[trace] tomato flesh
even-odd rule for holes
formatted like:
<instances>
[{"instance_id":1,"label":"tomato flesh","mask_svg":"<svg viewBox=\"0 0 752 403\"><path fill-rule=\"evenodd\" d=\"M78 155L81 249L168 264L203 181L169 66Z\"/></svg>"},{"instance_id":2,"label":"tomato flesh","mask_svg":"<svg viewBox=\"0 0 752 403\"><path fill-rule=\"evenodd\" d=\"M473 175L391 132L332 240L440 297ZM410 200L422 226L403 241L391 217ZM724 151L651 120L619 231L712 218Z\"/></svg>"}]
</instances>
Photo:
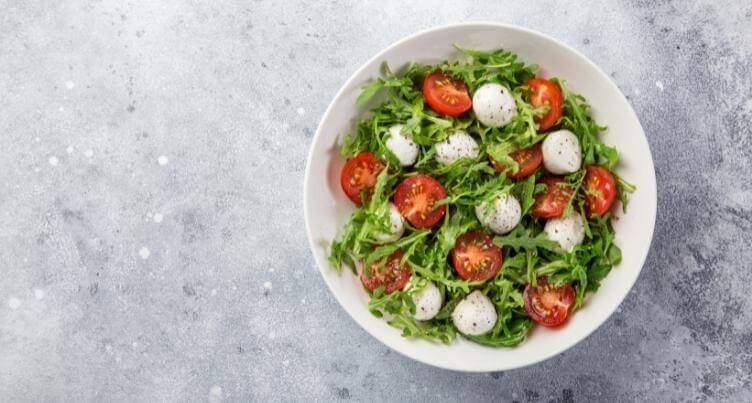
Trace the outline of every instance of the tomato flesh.
<instances>
[{"instance_id":1,"label":"tomato flesh","mask_svg":"<svg viewBox=\"0 0 752 403\"><path fill-rule=\"evenodd\" d=\"M451 116L458 116L470 109L472 105L472 101L469 94L467 86L462 80L456 79L440 71L436 71L427 76L424 81L422 89L424 99L430 108L440 114Z\"/></svg>"},{"instance_id":2,"label":"tomato flesh","mask_svg":"<svg viewBox=\"0 0 752 403\"><path fill-rule=\"evenodd\" d=\"M522 179L534 173L543 161L543 156L540 143L538 143L530 147L510 152L510 156L518 165L518 171L513 173L503 164L497 162L491 158L491 162L496 172L500 173L506 171L507 177L514 180Z\"/></svg>"},{"instance_id":3,"label":"tomato flesh","mask_svg":"<svg viewBox=\"0 0 752 403\"><path fill-rule=\"evenodd\" d=\"M470 281L484 281L494 277L498 272L503 261L503 257L501 249L493 243L492 237L486 233L481 231L473 230L465 233L456 239L455 245L451 252L452 263L458 275L464 279Z\"/></svg>"},{"instance_id":4,"label":"tomato flesh","mask_svg":"<svg viewBox=\"0 0 752 403\"><path fill-rule=\"evenodd\" d=\"M367 152L362 152L347 161L342 170L340 180L342 189L350 200L360 206L363 202L361 195L363 190L365 190L366 195L369 196L375 185L378 175L384 167L383 163L377 159L373 153Z\"/></svg>"},{"instance_id":5,"label":"tomato flesh","mask_svg":"<svg viewBox=\"0 0 752 403\"><path fill-rule=\"evenodd\" d=\"M614 176L606 169L600 166L594 165L586 166L586 173L583 184L583 188L585 192L586 206L589 217L598 216L606 214L611 208L616 199L617 193L616 182Z\"/></svg>"},{"instance_id":6,"label":"tomato flesh","mask_svg":"<svg viewBox=\"0 0 752 403\"><path fill-rule=\"evenodd\" d=\"M542 277L537 279L537 285L529 284L525 287L523 295L525 311L534 321L544 326L551 327L561 326L567 319L571 308L575 300L575 291L571 284L566 284L556 287L549 285L546 278Z\"/></svg>"},{"instance_id":7,"label":"tomato flesh","mask_svg":"<svg viewBox=\"0 0 752 403\"><path fill-rule=\"evenodd\" d=\"M410 279L411 273L410 268L407 263L403 264L400 262L404 255L402 250L398 249L386 258L386 262L382 261L373 262L369 267L369 273L364 269L361 274L361 280L365 288L370 291L374 291L379 287L383 286L385 294L389 294L395 291L403 289Z\"/></svg>"},{"instance_id":8,"label":"tomato flesh","mask_svg":"<svg viewBox=\"0 0 752 403\"><path fill-rule=\"evenodd\" d=\"M556 218L561 216L573 195L573 191L570 185L563 177L555 176L546 176L537 182L546 185L546 190L536 195L534 203L531 210L531 215L540 218Z\"/></svg>"},{"instance_id":9,"label":"tomato flesh","mask_svg":"<svg viewBox=\"0 0 752 403\"><path fill-rule=\"evenodd\" d=\"M423 174L419 174L405 179L396 187L394 198L394 202L401 215L406 218L409 223L417 228L430 228L440 221L444 217L446 210L446 204L435 207L435 204L446 197L446 192L442 185L433 177Z\"/></svg>"},{"instance_id":10,"label":"tomato flesh","mask_svg":"<svg viewBox=\"0 0 752 403\"><path fill-rule=\"evenodd\" d=\"M550 108L544 116L535 118L536 123L538 123L540 131L547 130L556 124L562 113L562 106L563 100L561 92L559 88L554 82L540 78L534 78L529 80L525 83L530 89L531 93L530 96L531 104L537 108L547 105Z\"/></svg>"}]
</instances>

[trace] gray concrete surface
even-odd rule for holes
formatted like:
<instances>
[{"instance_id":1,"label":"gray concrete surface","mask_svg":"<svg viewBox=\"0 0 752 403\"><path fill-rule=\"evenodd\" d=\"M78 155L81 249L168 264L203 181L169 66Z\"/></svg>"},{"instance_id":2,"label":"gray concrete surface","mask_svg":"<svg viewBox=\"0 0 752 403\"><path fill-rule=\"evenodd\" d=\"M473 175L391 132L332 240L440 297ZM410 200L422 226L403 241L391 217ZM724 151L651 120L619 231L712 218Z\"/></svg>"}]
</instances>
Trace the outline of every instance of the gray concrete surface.
<instances>
[{"instance_id":1,"label":"gray concrete surface","mask_svg":"<svg viewBox=\"0 0 752 403\"><path fill-rule=\"evenodd\" d=\"M106 1L0 1L0 196L0 401L301 401L306 400L513 401L751 400L752 346L752 184L749 178L752 161L752 70L752 7L748 2L658 1L572 3L536 2L348 2L202 1L126 2ZM653 247L640 280L617 314L588 339L559 357L529 368L501 373L469 375L430 368L390 351L359 328L334 301L316 271L304 237L301 193L305 159L318 119L341 84L368 57L404 35L439 24L470 20L506 21L539 30L573 45L603 68L629 97L649 137L657 169L659 210Z\"/></svg>"}]
</instances>

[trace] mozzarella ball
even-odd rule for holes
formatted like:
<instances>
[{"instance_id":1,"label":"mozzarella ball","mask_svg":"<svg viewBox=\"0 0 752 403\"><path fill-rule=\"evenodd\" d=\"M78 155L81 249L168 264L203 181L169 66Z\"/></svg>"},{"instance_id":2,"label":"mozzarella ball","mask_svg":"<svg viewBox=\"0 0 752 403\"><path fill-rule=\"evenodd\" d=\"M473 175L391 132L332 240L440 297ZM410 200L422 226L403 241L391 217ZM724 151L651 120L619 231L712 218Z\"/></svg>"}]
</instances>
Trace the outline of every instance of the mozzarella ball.
<instances>
[{"instance_id":1,"label":"mozzarella ball","mask_svg":"<svg viewBox=\"0 0 752 403\"><path fill-rule=\"evenodd\" d=\"M411 166L417 161L419 150L418 145L412 141L410 137L402 134L403 125L398 124L390 127L389 130L389 136L385 143L386 147L397 157L402 166Z\"/></svg>"},{"instance_id":2,"label":"mozzarella ball","mask_svg":"<svg viewBox=\"0 0 752 403\"><path fill-rule=\"evenodd\" d=\"M416 310L414 316L415 319L419 321L426 321L435 317L441 308L443 301L443 296L440 290L433 282L429 282L424 288L412 296L413 303L415 304Z\"/></svg>"},{"instance_id":3,"label":"mozzarella ball","mask_svg":"<svg viewBox=\"0 0 752 403\"><path fill-rule=\"evenodd\" d=\"M477 157L479 153L478 143L465 131L458 131L447 137L444 141L443 141L435 145L436 153L436 160L443 164L448 165L462 158L468 158L473 159Z\"/></svg>"},{"instance_id":4,"label":"mozzarella ball","mask_svg":"<svg viewBox=\"0 0 752 403\"><path fill-rule=\"evenodd\" d=\"M571 252L573 248L583 242L585 235L585 231L583 221L581 215L576 212L572 212L570 216L566 218L556 218L548 220L545 225L544 231L550 239L559 243L562 249Z\"/></svg>"},{"instance_id":5,"label":"mozzarella ball","mask_svg":"<svg viewBox=\"0 0 752 403\"><path fill-rule=\"evenodd\" d=\"M404 231L404 225L402 216L399 211L393 203L389 203L389 208L390 230L388 233L382 232L374 233L373 236L376 241L382 243L389 243L397 241L402 235Z\"/></svg>"},{"instance_id":6,"label":"mozzarella ball","mask_svg":"<svg viewBox=\"0 0 752 403\"><path fill-rule=\"evenodd\" d=\"M509 123L513 117L517 115L517 107L514 99L510 91L502 85L494 83L489 83L483 85L476 90L473 96L472 105L473 110L478 120L485 126L497 128L502 127Z\"/></svg>"},{"instance_id":7,"label":"mozzarella ball","mask_svg":"<svg viewBox=\"0 0 752 403\"><path fill-rule=\"evenodd\" d=\"M519 201L513 196L508 194L504 194L498 196L494 201L490 211L487 211L489 207L487 203L483 203L475 207L475 212L478 219L483 225L489 228L496 234L506 234L517 226L521 219L521 207Z\"/></svg>"},{"instance_id":8,"label":"mozzarella ball","mask_svg":"<svg viewBox=\"0 0 752 403\"><path fill-rule=\"evenodd\" d=\"M477 290L467 296L457 304L451 316L454 324L461 333L475 336L484 334L490 331L494 327L497 320L497 315L493 303L481 291Z\"/></svg>"},{"instance_id":9,"label":"mozzarella ball","mask_svg":"<svg viewBox=\"0 0 752 403\"><path fill-rule=\"evenodd\" d=\"M580 169L582 157L581 148L577 137L571 132L567 130L561 130L550 133L545 139L542 144L543 164L548 171L554 174L567 174L572 173Z\"/></svg>"}]
</instances>

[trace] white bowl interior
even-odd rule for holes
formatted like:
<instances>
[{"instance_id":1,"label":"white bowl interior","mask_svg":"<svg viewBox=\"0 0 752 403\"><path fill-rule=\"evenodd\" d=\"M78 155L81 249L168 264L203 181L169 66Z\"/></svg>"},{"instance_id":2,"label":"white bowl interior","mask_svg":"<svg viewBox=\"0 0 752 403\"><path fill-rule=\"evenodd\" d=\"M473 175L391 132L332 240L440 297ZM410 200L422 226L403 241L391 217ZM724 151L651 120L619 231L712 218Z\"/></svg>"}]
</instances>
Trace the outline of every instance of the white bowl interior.
<instances>
[{"instance_id":1,"label":"white bowl interior","mask_svg":"<svg viewBox=\"0 0 752 403\"><path fill-rule=\"evenodd\" d=\"M650 247L656 212L656 194L655 175L649 146L637 117L625 98L608 76L575 50L551 38L532 31L508 25L479 23L454 25L425 31L397 42L370 60L350 78L329 106L318 128L311 147L305 178L304 205L308 237L317 264L326 283L338 301L354 320L373 336L398 352L422 362L444 368L466 371L492 371L512 369L535 363L560 353L586 337L605 321L627 295L638 276ZM615 221L616 241L623 251L623 260L602 283L601 288L587 297L585 305L573 315L564 327L554 330L536 326L527 340L517 347L496 349L482 346L461 339L450 345L405 339L384 321L371 315L366 308L368 297L356 276L346 269L339 277L327 261L328 245L340 232L354 208L340 189L339 176L344 160L339 154L339 144L365 110L354 105L362 86L379 75L381 63L386 62L395 70L412 61L433 62L458 56L452 44L487 50L501 47L517 53L524 62L539 64L541 76L564 78L573 90L584 95L592 106L593 117L601 124L608 126L604 139L605 143L616 146L622 156L617 172L627 180L637 185L637 190L630 199L628 211Z\"/></svg>"}]
</instances>

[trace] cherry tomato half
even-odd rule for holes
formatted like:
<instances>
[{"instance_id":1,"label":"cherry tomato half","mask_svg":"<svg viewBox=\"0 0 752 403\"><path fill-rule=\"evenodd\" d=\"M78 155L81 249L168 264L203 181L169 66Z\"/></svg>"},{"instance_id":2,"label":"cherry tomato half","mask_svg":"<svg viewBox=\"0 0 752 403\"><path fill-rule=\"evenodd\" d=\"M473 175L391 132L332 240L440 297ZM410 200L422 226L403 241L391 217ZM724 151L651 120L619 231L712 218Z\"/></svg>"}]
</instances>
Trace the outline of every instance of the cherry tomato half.
<instances>
[{"instance_id":1,"label":"cherry tomato half","mask_svg":"<svg viewBox=\"0 0 752 403\"><path fill-rule=\"evenodd\" d=\"M458 237L452 250L451 255L453 266L460 277L469 281L485 281L495 276L498 272L503 261L503 257L501 249L493 243L492 237L484 232L475 230L471 230Z\"/></svg>"},{"instance_id":2,"label":"cherry tomato half","mask_svg":"<svg viewBox=\"0 0 752 403\"><path fill-rule=\"evenodd\" d=\"M585 193L586 205L589 216L599 215L603 215L608 212L615 201L617 195L616 182L614 176L606 169L600 166L592 165L586 167L586 173L583 184L583 188Z\"/></svg>"},{"instance_id":3,"label":"cherry tomato half","mask_svg":"<svg viewBox=\"0 0 752 403\"><path fill-rule=\"evenodd\" d=\"M556 287L549 285L546 278L542 277L537 279L537 285L528 284L525 288L523 293L524 307L527 314L536 322L544 326L551 327L561 326L567 319L571 307L575 300L575 291L571 284L566 284Z\"/></svg>"},{"instance_id":4,"label":"cherry tomato half","mask_svg":"<svg viewBox=\"0 0 752 403\"><path fill-rule=\"evenodd\" d=\"M548 111L544 116L534 119L539 126L539 131L544 131L555 125L562 113L562 106L563 100L561 92L559 88L554 82L540 78L534 78L529 80L525 84L531 89L531 104L537 108L547 105L550 107Z\"/></svg>"},{"instance_id":5,"label":"cherry tomato half","mask_svg":"<svg viewBox=\"0 0 752 403\"><path fill-rule=\"evenodd\" d=\"M403 264L400 262L404 255L403 250L397 249L392 254L387 257L386 262L380 261L372 263L369 267L370 274L364 269L361 274L361 280L365 288L372 292L382 285L386 294L403 289L410 279L411 271L407 263ZM378 267L383 263L383 267Z\"/></svg>"},{"instance_id":6,"label":"cherry tomato half","mask_svg":"<svg viewBox=\"0 0 752 403\"><path fill-rule=\"evenodd\" d=\"M366 194L370 194L376 182L378 175L384 167L383 163L376 158L371 152L362 152L347 161L342 170L340 180L343 190L349 199L358 205L362 205L361 194L361 190L366 189Z\"/></svg>"},{"instance_id":7,"label":"cherry tomato half","mask_svg":"<svg viewBox=\"0 0 752 403\"><path fill-rule=\"evenodd\" d=\"M556 176L547 176L540 179L538 182L546 185L546 190L536 195L534 203L531 210L531 215L540 218L553 218L560 217L563 213L573 194L573 190L569 184L564 178Z\"/></svg>"},{"instance_id":8,"label":"cherry tomato half","mask_svg":"<svg viewBox=\"0 0 752 403\"><path fill-rule=\"evenodd\" d=\"M541 164L543 160L543 156L540 143L539 143L527 148L517 150L511 153L510 156L520 167L516 173L507 172L507 176L511 179L516 180L524 178L532 174ZM500 173L508 169L506 166L497 162L491 158L491 162L495 170Z\"/></svg>"},{"instance_id":9,"label":"cherry tomato half","mask_svg":"<svg viewBox=\"0 0 752 403\"><path fill-rule=\"evenodd\" d=\"M446 192L442 185L433 177L422 174L405 178L397 187L394 196L394 203L399 211L408 221L412 225L417 228L427 228L431 227L437 223L444 217L446 210L446 205L435 207L435 204L446 197Z\"/></svg>"},{"instance_id":10,"label":"cherry tomato half","mask_svg":"<svg viewBox=\"0 0 752 403\"><path fill-rule=\"evenodd\" d=\"M469 94L466 84L461 80L455 79L448 75L440 71L436 71L427 76L424 81L422 90L424 99L431 109L440 114L451 116L458 116L470 109L472 105L472 101Z\"/></svg>"}]
</instances>

